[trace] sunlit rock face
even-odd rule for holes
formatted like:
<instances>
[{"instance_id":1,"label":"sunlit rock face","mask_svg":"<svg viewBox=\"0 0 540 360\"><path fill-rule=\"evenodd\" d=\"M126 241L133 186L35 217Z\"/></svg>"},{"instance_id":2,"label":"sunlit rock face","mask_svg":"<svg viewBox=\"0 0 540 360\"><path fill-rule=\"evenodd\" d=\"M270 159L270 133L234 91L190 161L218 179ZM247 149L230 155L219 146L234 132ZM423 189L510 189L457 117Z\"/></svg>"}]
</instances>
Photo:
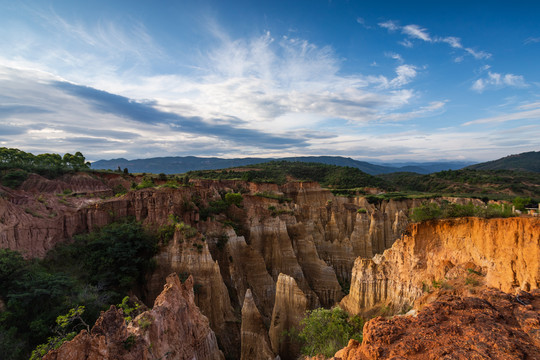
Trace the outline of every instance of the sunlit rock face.
<instances>
[{"instance_id":1,"label":"sunlit rock face","mask_svg":"<svg viewBox=\"0 0 540 360\"><path fill-rule=\"evenodd\" d=\"M390 248L370 259L357 259L353 268L350 294L340 302L351 313L365 313L374 306L383 304L389 306L395 313L413 305L429 284L466 275L467 271L474 270L483 274L483 284L511 293L516 289L531 290L540 287L540 219L532 218L481 219L477 218L465 218L433 221L410 225L409 229L410 235L405 235Z\"/></svg>"},{"instance_id":2,"label":"sunlit rock face","mask_svg":"<svg viewBox=\"0 0 540 360\"><path fill-rule=\"evenodd\" d=\"M396 316L392 318L376 317L365 324L362 345L352 339L347 347L337 352L333 360L420 359L535 359L540 358L540 290L536 289L529 292L519 292L517 297L492 288L482 288L471 294L452 294L448 291L441 291L432 302L428 304L414 316Z\"/></svg>"}]
</instances>

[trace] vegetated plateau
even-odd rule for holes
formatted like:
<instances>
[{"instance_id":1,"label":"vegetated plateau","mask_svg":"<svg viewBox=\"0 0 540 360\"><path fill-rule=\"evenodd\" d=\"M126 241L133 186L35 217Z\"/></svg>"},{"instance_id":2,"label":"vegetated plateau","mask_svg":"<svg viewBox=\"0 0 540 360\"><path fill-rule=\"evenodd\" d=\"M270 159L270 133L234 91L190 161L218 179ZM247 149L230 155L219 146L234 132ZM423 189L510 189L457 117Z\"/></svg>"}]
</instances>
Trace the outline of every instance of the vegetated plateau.
<instances>
[{"instance_id":1,"label":"vegetated plateau","mask_svg":"<svg viewBox=\"0 0 540 360\"><path fill-rule=\"evenodd\" d=\"M0 352L10 359L63 359L74 353L107 352L118 358L190 357L245 359L295 359L299 354L331 356L341 349L340 357L354 359L388 358L399 355L438 356L436 351L478 353L488 358L518 353L533 358L540 352L540 341L533 336L540 326L539 266L540 226L536 212L540 198L539 173L510 170L449 170L431 174L397 173L373 176L353 167L289 161L275 161L220 170L193 171L183 174L131 174L127 168L112 171L94 171L81 153L32 155L16 149L0 148ZM462 316L479 316L501 329L501 338L486 340L484 347L468 341L483 334L482 326L471 326ZM402 340L420 336L423 331L435 331L449 342L426 344L419 341L413 349L404 349ZM200 329L187 335L161 315L167 312ZM405 326L391 316L412 311L420 315ZM448 313L447 323L433 320L439 310ZM172 272L185 284L167 277ZM399 329L400 336L392 338L393 329ZM363 323L379 314L383 317ZM450 331L460 325L461 332Z\"/></svg>"}]
</instances>

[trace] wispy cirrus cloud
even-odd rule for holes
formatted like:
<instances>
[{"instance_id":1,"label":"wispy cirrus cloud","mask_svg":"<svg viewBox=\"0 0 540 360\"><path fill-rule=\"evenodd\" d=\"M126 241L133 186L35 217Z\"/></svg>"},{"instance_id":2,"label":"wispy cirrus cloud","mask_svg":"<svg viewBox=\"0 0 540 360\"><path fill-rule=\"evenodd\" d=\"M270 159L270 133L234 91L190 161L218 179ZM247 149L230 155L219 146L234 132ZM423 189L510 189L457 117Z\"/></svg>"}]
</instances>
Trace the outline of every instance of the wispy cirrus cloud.
<instances>
[{"instance_id":1,"label":"wispy cirrus cloud","mask_svg":"<svg viewBox=\"0 0 540 360\"><path fill-rule=\"evenodd\" d=\"M403 58L400 54L392 52L387 52L386 51L385 56L393 59L398 61L400 63L404 63L404 59Z\"/></svg>"},{"instance_id":2,"label":"wispy cirrus cloud","mask_svg":"<svg viewBox=\"0 0 540 360\"><path fill-rule=\"evenodd\" d=\"M447 101L436 101L410 112L400 113L395 112L382 117L386 121L402 121L417 118L436 115L444 112L444 108Z\"/></svg>"},{"instance_id":3,"label":"wispy cirrus cloud","mask_svg":"<svg viewBox=\"0 0 540 360\"><path fill-rule=\"evenodd\" d=\"M482 124L495 124L507 122L511 121L530 120L535 120L540 121L540 102L535 102L533 103L527 104L516 107L514 112L501 114L496 116L488 117L478 119L464 123L463 126L466 126Z\"/></svg>"},{"instance_id":4,"label":"wispy cirrus cloud","mask_svg":"<svg viewBox=\"0 0 540 360\"><path fill-rule=\"evenodd\" d=\"M410 40L421 40L430 43L445 43L455 49L459 49L479 60L482 59L487 59L491 57L490 53L483 51L476 50L472 48L463 46L460 38L452 36L443 37L439 36L432 36L427 29L415 24L409 24L401 27L397 21L390 20L378 23L379 26L386 29L391 32L399 31L408 37L398 43L406 47L411 47L414 45ZM455 62L460 62L463 58L457 57Z\"/></svg>"},{"instance_id":5,"label":"wispy cirrus cloud","mask_svg":"<svg viewBox=\"0 0 540 360\"><path fill-rule=\"evenodd\" d=\"M427 42L431 42L433 41L431 37L425 28L423 28L417 25L411 24L413 25L407 25L402 27L401 29L402 33L410 37L410 38L414 38L422 40Z\"/></svg>"},{"instance_id":6,"label":"wispy cirrus cloud","mask_svg":"<svg viewBox=\"0 0 540 360\"><path fill-rule=\"evenodd\" d=\"M538 43L540 42L540 37L528 37L528 38L524 40L524 42L525 44Z\"/></svg>"},{"instance_id":7,"label":"wispy cirrus cloud","mask_svg":"<svg viewBox=\"0 0 540 360\"><path fill-rule=\"evenodd\" d=\"M527 85L522 75L506 74L502 74L489 71L487 77L478 79L477 79L470 88L480 93L487 89L493 88L510 87L526 87Z\"/></svg>"}]
</instances>

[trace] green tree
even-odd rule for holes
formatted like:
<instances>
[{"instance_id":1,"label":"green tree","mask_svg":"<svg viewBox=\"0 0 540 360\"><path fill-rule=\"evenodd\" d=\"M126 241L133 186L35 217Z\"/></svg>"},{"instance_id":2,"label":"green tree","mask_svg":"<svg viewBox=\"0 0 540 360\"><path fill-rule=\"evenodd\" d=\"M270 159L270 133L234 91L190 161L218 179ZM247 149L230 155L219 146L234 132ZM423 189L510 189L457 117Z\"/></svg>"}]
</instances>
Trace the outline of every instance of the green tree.
<instances>
[{"instance_id":1,"label":"green tree","mask_svg":"<svg viewBox=\"0 0 540 360\"><path fill-rule=\"evenodd\" d=\"M224 197L226 204L231 205L235 204L234 205L238 206L242 203L243 199L243 198L242 194L238 193L226 193Z\"/></svg>"},{"instance_id":2,"label":"green tree","mask_svg":"<svg viewBox=\"0 0 540 360\"><path fill-rule=\"evenodd\" d=\"M513 202L512 202L516 209L521 211L525 211L525 207L530 203L531 203L531 198L529 197L525 198L519 197L517 197L513 199Z\"/></svg>"},{"instance_id":3,"label":"green tree","mask_svg":"<svg viewBox=\"0 0 540 360\"><path fill-rule=\"evenodd\" d=\"M427 203L415 208L411 209L411 220L415 222L419 222L434 219L440 218L442 215L442 211L439 205L435 203Z\"/></svg>"},{"instance_id":4,"label":"green tree","mask_svg":"<svg viewBox=\"0 0 540 360\"><path fill-rule=\"evenodd\" d=\"M298 335L302 345L301 351L304 355L311 356L321 354L329 358L333 356L338 350L346 346L350 339L355 339L362 342L362 331L364 323L363 319L357 316L351 317L341 308L337 306L331 309L320 308L307 312L307 316L301 321L301 330Z\"/></svg>"},{"instance_id":5,"label":"green tree","mask_svg":"<svg viewBox=\"0 0 540 360\"><path fill-rule=\"evenodd\" d=\"M144 282L144 275L153 264L151 260L156 251L155 238L146 232L140 223L134 222L127 222L123 223L114 223L104 227L98 231L86 235L78 236L75 240L79 247L80 255L77 259L83 266L82 272L91 285L99 285L119 293L128 292L135 284Z\"/></svg>"},{"instance_id":6,"label":"green tree","mask_svg":"<svg viewBox=\"0 0 540 360\"><path fill-rule=\"evenodd\" d=\"M51 350L59 348L64 342L72 340L77 335L77 325L80 325L89 332L91 327L83 320L82 315L85 310L85 306L79 306L76 308L71 308L67 314L58 316L56 320L57 327L55 328L56 336L49 337L46 343L37 346L30 356L30 360L39 360Z\"/></svg>"}]
</instances>

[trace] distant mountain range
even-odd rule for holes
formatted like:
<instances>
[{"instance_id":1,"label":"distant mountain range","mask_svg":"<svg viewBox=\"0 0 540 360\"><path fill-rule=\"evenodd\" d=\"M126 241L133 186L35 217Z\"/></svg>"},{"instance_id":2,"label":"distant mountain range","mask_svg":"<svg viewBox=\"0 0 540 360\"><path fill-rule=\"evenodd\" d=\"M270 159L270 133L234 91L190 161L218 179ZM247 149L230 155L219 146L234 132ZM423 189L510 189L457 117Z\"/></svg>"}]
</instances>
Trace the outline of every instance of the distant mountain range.
<instances>
[{"instance_id":1,"label":"distant mountain range","mask_svg":"<svg viewBox=\"0 0 540 360\"><path fill-rule=\"evenodd\" d=\"M122 170L126 168L133 173L152 173L156 174L160 173L171 174L183 173L194 170L211 170L228 168L263 163L278 160L321 163L333 165L353 167L372 175L383 174L397 172L415 172L421 174L427 174L444 170L456 170L472 164L472 162L441 162L388 164L378 165L345 157L333 156L317 156L274 158L242 158L226 159L213 157L209 158L188 156L184 157L160 157L144 159L127 160L123 158L107 160L100 160L92 163L92 169L107 169L116 170L119 166Z\"/></svg>"},{"instance_id":2,"label":"distant mountain range","mask_svg":"<svg viewBox=\"0 0 540 360\"><path fill-rule=\"evenodd\" d=\"M536 152L528 152L515 155L511 155L497 160L476 164L467 167L468 169L479 170L514 170L536 172L540 172L540 151Z\"/></svg>"}]
</instances>

